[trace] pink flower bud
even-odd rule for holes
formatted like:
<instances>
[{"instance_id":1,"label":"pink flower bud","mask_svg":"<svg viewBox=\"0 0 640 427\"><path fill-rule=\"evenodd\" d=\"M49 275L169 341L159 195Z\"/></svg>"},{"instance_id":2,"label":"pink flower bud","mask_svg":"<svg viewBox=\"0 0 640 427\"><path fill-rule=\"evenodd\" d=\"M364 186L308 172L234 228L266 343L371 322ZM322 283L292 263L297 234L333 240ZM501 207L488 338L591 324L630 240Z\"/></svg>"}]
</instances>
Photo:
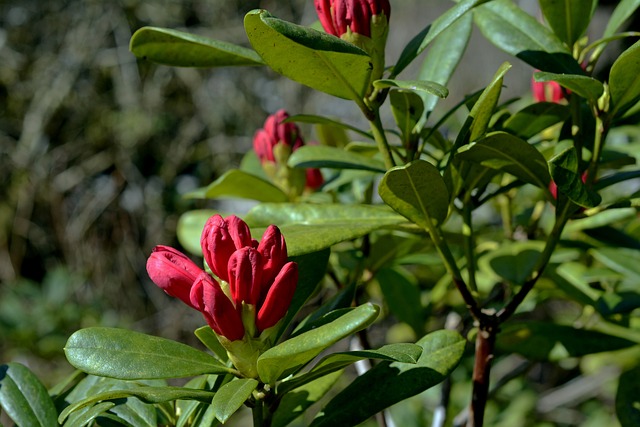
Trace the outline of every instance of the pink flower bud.
<instances>
[{"instance_id":1,"label":"pink flower bud","mask_svg":"<svg viewBox=\"0 0 640 427\"><path fill-rule=\"evenodd\" d=\"M282 267L268 291L265 298L258 311L256 322L256 327L261 331L273 326L281 319L283 318L290 306L296 288L298 277L298 270L296 262L289 262Z\"/></svg>"},{"instance_id":2,"label":"pink flower bud","mask_svg":"<svg viewBox=\"0 0 640 427\"><path fill-rule=\"evenodd\" d=\"M191 261L187 256L173 248L159 245L155 247L146 264L147 271L152 281L168 294L181 300L192 307L189 295L193 284L200 274L205 272Z\"/></svg>"},{"instance_id":3,"label":"pink flower bud","mask_svg":"<svg viewBox=\"0 0 640 427\"><path fill-rule=\"evenodd\" d=\"M536 102L546 102L559 103L564 97L561 86L557 82L553 81L545 82L538 82L532 79L532 89L533 97Z\"/></svg>"},{"instance_id":4,"label":"pink flower bud","mask_svg":"<svg viewBox=\"0 0 640 427\"><path fill-rule=\"evenodd\" d=\"M313 190L317 189L323 185L324 179L320 170L316 168L308 168L306 171L306 187Z\"/></svg>"},{"instance_id":5,"label":"pink flower bud","mask_svg":"<svg viewBox=\"0 0 640 427\"><path fill-rule=\"evenodd\" d=\"M231 341L241 340L244 336L244 328L241 317L239 313L229 298L225 295L218 282L213 279L207 274L203 272L196 280L191 291L190 298L194 307L202 312L207 322L215 333L226 338Z\"/></svg>"},{"instance_id":6,"label":"pink flower bud","mask_svg":"<svg viewBox=\"0 0 640 427\"><path fill-rule=\"evenodd\" d=\"M236 250L247 246L252 248L254 240L251 237L250 230L246 223L236 216L230 216L224 219L219 215L213 215L206 223L201 236L201 245L204 257L207 263L215 275L222 280L229 282L227 267L230 257Z\"/></svg>"},{"instance_id":7,"label":"pink flower bud","mask_svg":"<svg viewBox=\"0 0 640 427\"><path fill-rule=\"evenodd\" d=\"M261 292L262 277L264 276L262 259L261 255L257 249L248 247L244 247L234 252L230 259L228 264L229 282L231 296L237 307L244 302L256 306L260 298Z\"/></svg>"},{"instance_id":8,"label":"pink flower bud","mask_svg":"<svg viewBox=\"0 0 640 427\"><path fill-rule=\"evenodd\" d=\"M263 264L263 272L262 281L264 294L268 288L287 261L287 249L285 239L276 225L270 225L265 231L261 241L257 249L262 256Z\"/></svg>"},{"instance_id":9,"label":"pink flower bud","mask_svg":"<svg viewBox=\"0 0 640 427\"><path fill-rule=\"evenodd\" d=\"M390 14L390 5L389 0L315 0L314 2L318 16L323 27L327 33L340 37L347 32L347 28L353 33L357 33L371 38L371 23L372 17L384 13L388 21Z\"/></svg>"},{"instance_id":10,"label":"pink flower bud","mask_svg":"<svg viewBox=\"0 0 640 427\"><path fill-rule=\"evenodd\" d=\"M278 144L284 144L290 146L292 151L304 145L298 126L294 123L283 123L289 116L285 110L281 109L274 114L269 116L266 120L263 128L258 130L255 134L253 140L254 150L262 163L268 161L275 162L274 147Z\"/></svg>"}]
</instances>

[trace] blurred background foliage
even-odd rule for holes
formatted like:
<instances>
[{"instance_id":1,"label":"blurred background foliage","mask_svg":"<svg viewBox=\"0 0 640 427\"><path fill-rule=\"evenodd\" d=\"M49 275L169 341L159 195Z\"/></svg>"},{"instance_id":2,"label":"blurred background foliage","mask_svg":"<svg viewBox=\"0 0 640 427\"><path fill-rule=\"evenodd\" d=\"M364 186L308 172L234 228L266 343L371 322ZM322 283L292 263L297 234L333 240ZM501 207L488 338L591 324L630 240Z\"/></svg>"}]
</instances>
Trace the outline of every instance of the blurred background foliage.
<instances>
[{"instance_id":1,"label":"blurred background foliage","mask_svg":"<svg viewBox=\"0 0 640 427\"><path fill-rule=\"evenodd\" d=\"M133 31L145 25L173 28L246 45L242 16L251 9L264 8L283 19L308 25L316 20L312 1L170 0L0 0L0 267L0 360L26 362L49 386L71 369L62 356L62 347L73 330L97 324L130 328L194 344L193 330L203 323L198 314L163 294L148 279L144 265L152 247L159 243L179 247L175 234L177 220L183 211L204 206L202 201L184 200L182 195L217 178L222 172L237 166L267 115L282 107L291 112L337 116L356 125L360 119L349 102L332 99L259 68L198 70L159 66L135 59L127 47ZM498 425L524 425L529 411L549 412L566 403L575 409L560 413L569 420L580 419L594 396L611 405L615 389L615 373L600 369L607 361L593 360L596 382L578 385L566 382L580 376L576 361L561 367L527 362L515 356L496 365L496 372L529 372L526 382L522 377L499 391L488 411L501 412ZM461 69L453 77L448 102L453 104L484 85L495 71L495 65L510 59L475 33ZM414 12L426 8L421 0L402 0L394 10L393 19L417 30L391 30L388 52L392 62L413 34L451 5L447 0L430 0L433 11L427 17ZM532 69L514 61L504 97L518 96L528 92ZM471 364L463 364L453 376L453 401L466 402ZM602 2L601 18L590 30L600 33L614 2ZM611 421L610 412L595 411L592 425ZM424 411L423 397L402 404L415 407L411 413ZM427 397L437 405L438 395L434 388ZM523 0L520 5L529 10L536 3Z\"/></svg>"}]
</instances>

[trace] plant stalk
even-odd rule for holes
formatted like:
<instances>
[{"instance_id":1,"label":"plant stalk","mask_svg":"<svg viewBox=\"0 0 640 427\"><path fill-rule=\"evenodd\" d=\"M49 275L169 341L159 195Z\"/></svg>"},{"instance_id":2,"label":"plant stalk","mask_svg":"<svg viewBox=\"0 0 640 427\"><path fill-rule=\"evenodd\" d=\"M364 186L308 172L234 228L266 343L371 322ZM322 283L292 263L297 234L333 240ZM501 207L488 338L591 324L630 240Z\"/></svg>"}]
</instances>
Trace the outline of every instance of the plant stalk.
<instances>
[{"instance_id":1,"label":"plant stalk","mask_svg":"<svg viewBox=\"0 0 640 427\"><path fill-rule=\"evenodd\" d=\"M498 329L495 315L482 320L492 320L485 324L481 324L476 339L475 359L473 373L473 384L472 399L469 412L469 417L467 423L467 427L483 427L484 414L489 393L490 375L491 366L494 356L495 341Z\"/></svg>"}]
</instances>

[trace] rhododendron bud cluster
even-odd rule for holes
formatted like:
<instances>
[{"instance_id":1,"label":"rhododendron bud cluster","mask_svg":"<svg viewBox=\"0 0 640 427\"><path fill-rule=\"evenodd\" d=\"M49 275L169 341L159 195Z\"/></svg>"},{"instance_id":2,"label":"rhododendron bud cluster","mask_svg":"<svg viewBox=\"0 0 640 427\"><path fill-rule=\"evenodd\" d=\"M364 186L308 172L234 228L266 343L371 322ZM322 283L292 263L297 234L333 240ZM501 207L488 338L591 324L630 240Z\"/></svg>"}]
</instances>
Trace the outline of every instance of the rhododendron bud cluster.
<instances>
[{"instance_id":1,"label":"rhododendron bud cluster","mask_svg":"<svg viewBox=\"0 0 640 427\"><path fill-rule=\"evenodd\" d=\"M185 255L169 246L156 246L147 262L147 271L153 282L168 294L181 300L202 313L208 324L218 336L236 365L245 375L255 376L255 348L268 347L262 332L276 325L286 314L294 294L298 277L298 271L296 262L287 262L287 251L285 239L275 224L267 228L260 242L253 239L246 223L236 216L224 218L215 214L206 223L201 238L201 246L205 260L215 277L204 271ZM251 361L241 361L244 343L249 343ZM251 343L257 340L262 344Z\"/></svg>"},{"instance_id":2,"label":"rhododendron bud cluster","mask_svg":"<svg viewBox=\"0 0 640 427\"><path fill-rule=\"evenodd\" d=\"M268 176L289 195L295 198L301 194L305 187L309 189L315 189L321 186L323 182L323 178L319 169L309 168L305 171L301 169L295 169L287 167L287 161L291 153L305 144L297 124L284 121L290 116L283 108L265 119L264 127L255 132L253 142L254 150Z\"/></svg>"},{"instance_id":3,"label":"rhododendron bud cluster","mask_svg":"<svg viewBox=\"0 0 640 427\"><path fill-rule=\"evenodd\" d=\"M532 79L532 91L533 97L536 102L544 102L559 103L564 97L563 93L562 88L558 83L554 81L542 82L535 81L535 79Z\"/></svg>"}]
</instances>

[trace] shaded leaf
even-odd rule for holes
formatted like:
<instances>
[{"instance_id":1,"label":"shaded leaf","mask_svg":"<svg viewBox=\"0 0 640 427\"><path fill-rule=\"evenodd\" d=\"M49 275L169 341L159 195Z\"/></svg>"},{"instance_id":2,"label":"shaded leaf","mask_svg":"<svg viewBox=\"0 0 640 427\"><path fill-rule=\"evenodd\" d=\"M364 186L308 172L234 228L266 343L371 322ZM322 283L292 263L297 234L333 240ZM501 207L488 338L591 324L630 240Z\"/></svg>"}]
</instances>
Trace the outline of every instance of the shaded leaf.
<instances>
[{"instance_id":1,"label":"shaded leaf","mask_svg":"<svg viewBox=\"0 0 640 427\"><path fill-rule=\"evenodd\" d=\"M100 327L80 329L70 337L64 349L68 361L76 368L94 375L130 380L137 379L178 378L208 373L215 374L225 374L232 371L212 356L184 344L162 338L123 329Z\"/></svg>"},{"instance_id":2,"label":"shaded leaf","mask_svg":"<svg viewBox=\"0 0 640 427\"><path fill-rule=\"evenodd\" d=\"M57 412L52 400L43 384L28 368L18 363L10 363L0 366L0 405L6 413L18 426L43 427L58 426L57 419Z\"/></svg>"},{"instance_id":3,"label":"shaded leaf","mask_svg":"<svg viewBox=\"0 0 640 427\"><path fill-rule=\"evenodd\" d=\"M486 38L499 48L540 70L557 73L578 74L585 74L576 60L572 57L571 52L550 30L509 0L494 0L474 9L474 20Z\"/></svg>"},{"instance_id":4,"label":"shaded leaf","mask_svg":"<svg viewBox=\"0 0 640 427\"><path fill-rule=\"evenodd\" d=\"M578 171L578 159L575 147L571 146L559 153L549 160L549 168L554 181L557 185L558 191L567 196L571 201L580 206L585 207L593 207L598 205L601 201L600 195L596 192L590 189L583 183L581 174Z\"/></svg>"},{"instance_id":5,"label":"shaded leaf","mask_svg":"<svg viewBox=\"0 0 640 427\"><path fill-rule=\"evenodd\" d=\"M358 128L344 123L340 121L331 119L323 116L301 114L297 114L288 117L284 122L296 122L318 124L330 125L355 132L369 139L373 139L373 136L369 133Z\"/></svg>"},{"instance_id":6,"label":"shaded leaf","mask_svg":"<svg viewBox=\"0 0 640 427\"><path fill-rule=\"evenodd\" d=\"M397 362L382 362L356 379L330 401L310 426L314 427L342 425L357 425L382 410L394 404L430 388L444 380L456 367L464 352L466 341L456 332L448 330L439 330L427 335L416 343L424 349L416 365Z\"/></svg>"},{"instance_id":7,"label":"shaded leaf","mask_svg":"<svg viewBox=\"0 0 640 427\"><path fill-rule=\"evenodd\" d=\"M448 89L440 84L434 82L423 80L415 80L407 81L403 80L381 79L373 82L374 87L378 89L390 88L393 89L410 90L418 93L422 92L435 95L441 98L446 98L448 95Z\"/></svg>"},{"instance_id":8,"label":"shaded leaf","mask_svg":"<svg viewBox=\"0 0 640 427\"><path fill-rule=\"evenodd\" d=\"M545 17L550 26L556 35L570 47L583 35L589 24L594 10L597 4L597 0L590 0L588 3L583 0L540 0L540 6Z\"/></svg>"},{"instance_id":9,"label":"shaded leaf","mask_svg":"<svg viewBox=\"0 0 640 427\"><path fill-rule=\"evenodd\" d=\"M640 251L632 249L622 248L603 247L591 249L590 252L596 259L615 271L621 273L627 278L639 283L640 281Z\"/></svg>"},{"instance_id":10,"label":"shaded leaf","mask_svg":"<svg viewBox=\"0 0 640 427\"><path fill-rule=\"evenodd\" d=\"M530 241L528 242L520 242L504 243L497 249L480 259L479 265L490 269L501 278L514 285L518 286L523 284L532 274L541 254L542 248L542 242Z\"/></svg>"},{"instance_id":11,"label":"shaded leaf","mask_svg":"<svg viewBox=\"0 0 640 427\"><path fill-rule=\"evenodd\" d=\"M365 170L384 173L386 169L381 161L353 152L334 147L315 145L305 145L294 151L288 160L288 165L292 167L317 168L352 169L361 170Z\"/></svg>"},{"instance_id":12,"label":"shaded leaf","mask_svg":"<svg viewBox=\"0 0 640 427\"><path fill-rule=\"evenodd\" d=\"M248 66L259 65L265 65L258 54L253 50L229 43L211 39L171 29L151 27L143 27L135 32L130 41L130 51L139 58L147 59L160 64L175 66L190 67Z\"/></svg>"},{"instance_id":13,"label":"shaded leaf","mask_svg":"<svg viewBox=\"0 0 640 427\"><path fill-rule=\"evenodd\" d=\"M293 80L317 90L342 98L357 100L362 99L368 87L372 66L369 55L354 45L331 35L281 20L274 17L264 10L256 10L246 14L244 22L245 30L253 47L267 64L275 71Z\"/></svg>"},{"instance_id":14,"label":"shaded leaf","mask_svg":"<svg viewBox=\"0 0 640 427\"><path fill-rule=\"evenodd\" d=\"M611 101L610 114L613 116L619 116L624 114L640 100L640 41L637 41L620 55L612 65L609 77L609 82Z\"/></svg>"},{"instance_id":15,"label":"shaded leaf","mask_svg":"<svg viewBox=\"0 0 640 427\"><path fill-rule=\"evenodd\" d=\"M613 35L617 32L627 19L629 19L631 16L640 5L640 0L620 0L610 17L604 32L603 37L608 37Z\"/></svg>"},{"instance_id":16,"label":"shaded leaf","mask_svg":"<svg viewBox=\"0 0 640 427\"><path fill-rule=\"evenodd\" d=\"M424 114L424 106L421 96L414 92L402 90L398 90L389 92L390 105L394 119L402 135L405 148L407 143L417 136L415 128L418 122Z\"/></svg>"},{"instance_id":17,"label":"shaded leaf","mask_svg":"<svg viewBox=\"0 0 640 427\"><path fill-rule=\"evenodd\" d=\"M232 381L222 386L214 395L212 403L213 410L217 419L224 423L237 411L252 394L258 385L258 381L250 378L245 378Z\"/></svg>"},{"instance_id":18,"label":"shaded leaf","mask_svg":"<svg viewBox=\"0 0 640 427\"><path fill-rule=\"evenodd\" d=\"M640 425L640 367L637 367L625 372L620 376L615 402L616 413L622 427L635 427Z\"/></svg>"},{"instance_id":19,"label":"shaded leaf","mask_svg":"<svg viewBox=\"0 0 640 427\"><path fill-rule=\"evenodd\" d=\"M284 202L289 200L286 194L279 188L270 182L253 174L239 170L232 169L228 171L206 187L200 188L186 194L185 198L201 198L205 199L228 198L237 198L254 200L264 202Z\"/></svg>"},{"instance_id":20,"label":"shaded leaf","mask_svg":"<svg viewBox=\"0 0 640 427\"><path fill-rule=\"evenodd\" d=\"M526 140L534 136L553 125L563 122L570 116L570 111L567 106L550 102L537 102L526 107L516 113L504 122L504 128L513 133Z\"/></svg>"},{"instance_id":21,"label":"shaded leaf","mask_svg":"<svg viewBox=\"0 0 640 427\"><path fill-rule=\"evenodd\" d=\"M602 83L591 77L582 75L557 74L545 72L538 72L534 74L535 81L540 82L545 82L554 81L578 95L591 101L596 101L601 96L604 91L604 87Z\"/></svg>"},{"instance_id":22,"label":"shaded leaf","mask_svg":"<svg viewBox=\"0 0 640 427\"><path fill-rule=\"evenodd\" d=\"M405 322L411 326L418 337L424 333L424 325L425 319L424 308L420 302L421 298L420 292L414 278L400 272L395 268L382 268L376 273L375 278L378 282L385 298L384 298L392 314L400 321Z\"/></svg>"},{"instance_id":23,"label":"shaded leaf","mask_svg":"<svg viewBox=\"0 0 640 427\"><path fill-rule=\"evenodd\" d=\"M532 360L559 360L569 357L579 357L589 354L607 351L615 351L635 344L631 341L599 332L574 328L569 326L537 321L515 322L505 324L502 331L498 336L496 344L498 351L505 353L518 353Z\"/></svg>"},{"instance_id":24,"label":"shaded leaf","mask_svg":"<svg viewBox=\"0 0 640 427\"><path fill-rule=\"evenodd\" d=\"M443 179L436 167L423 160L417 160L407 165L393 168L386 173L382 179L378 190L381 198L397 212L414 222L424 229L430 229L429 221L440 224L447 218L448 210L449 194Z\"/></svg>"},{"instance_id":25,"label":"shaded leaf","mask_svg":"<svg viewBox=\"0 0 640 427\"><path fill-rule=\"evenodd\" d=\"M299 335L283 342L265 352L258 358L257 367L260 378L265 384L273 384L286 373L290 373L300 368L314 358L322 351L341 339L369 326L377 317L379 313L379 308L372 304L368 303L357 307L335 320L327 324Z\"/></svg>"},{"instance_id":26,"label":"shaded leaf","mask_svg":"<svg viewBox=\"0 0 640 427\"><path fill-rule=\"evenodd\" d=\"M544 189L548 187L551 178L547 166L547 162L537 149L525 141L515 136L502 132L495 132L478 141L471 143L461 148L457 154L460 159L481 164L488 167L510 173L523 181L537 186Z\"/></svg>"}]
</instances>

